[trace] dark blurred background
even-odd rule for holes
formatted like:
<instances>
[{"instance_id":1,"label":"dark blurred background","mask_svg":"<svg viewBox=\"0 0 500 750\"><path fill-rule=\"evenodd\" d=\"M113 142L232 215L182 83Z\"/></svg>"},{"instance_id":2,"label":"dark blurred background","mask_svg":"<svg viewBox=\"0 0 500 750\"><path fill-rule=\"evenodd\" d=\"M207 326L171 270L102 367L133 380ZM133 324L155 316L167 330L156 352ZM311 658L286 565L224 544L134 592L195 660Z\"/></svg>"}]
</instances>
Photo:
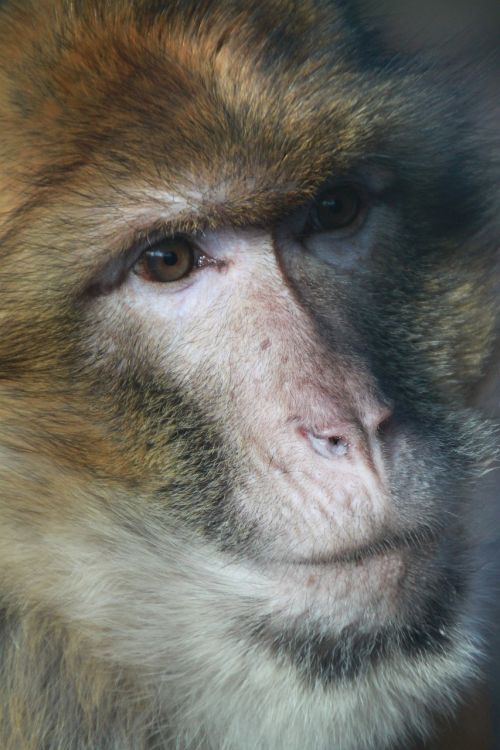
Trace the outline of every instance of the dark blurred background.
<instances>
[{"instance_id":1,"label":"dark blurred background","mask_svg":"<svg viewBox=\"0 0 500 750\"><path fill-rule=\"evenodd\" d=\"M441 49L445 46L455 47L455 51L475 54L478 49L483 52L488 46L492 52L498 52L500 27L500 4L497 0L422 0L415 2L408 0L358 0L358 4L365 18L369 17L375 24L382 20L382 24L387 30L387 38L392 40L396 46L401 45L404 50L430 48Z\"/></svg>"}]
</instances>

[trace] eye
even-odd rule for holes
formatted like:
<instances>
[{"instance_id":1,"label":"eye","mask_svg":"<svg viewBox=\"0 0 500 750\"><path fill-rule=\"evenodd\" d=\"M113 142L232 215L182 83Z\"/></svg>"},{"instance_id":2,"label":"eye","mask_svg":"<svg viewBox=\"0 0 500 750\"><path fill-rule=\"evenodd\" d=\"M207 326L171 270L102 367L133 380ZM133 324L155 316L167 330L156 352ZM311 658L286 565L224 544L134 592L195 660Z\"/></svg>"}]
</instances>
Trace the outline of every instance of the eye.
<instances>
[{"instance_id":1,"label":"eye","mask_svg":"<svg viewBox=\"0 0 500 750\"><path fill-rule=\"evenodd\" d=\"M165 283L178 281L189 275L197 264L197 252L193 244L183 237L176 236L162 239L144 251L134 267L134 272L150 281Z\"/></svg>"},{"instance_id":2,"label":"eye","mask_svg":"<svg viewBox=\"0 0 500 750\"><path fill-rule=\"evenodd\" d=\"M362 201L360 195L355 189L346 186L326 190L317 198L307 218L307 232L325 232L345 228L353 224L361 213L362 207Z\"/></svg>"}]
</instances>

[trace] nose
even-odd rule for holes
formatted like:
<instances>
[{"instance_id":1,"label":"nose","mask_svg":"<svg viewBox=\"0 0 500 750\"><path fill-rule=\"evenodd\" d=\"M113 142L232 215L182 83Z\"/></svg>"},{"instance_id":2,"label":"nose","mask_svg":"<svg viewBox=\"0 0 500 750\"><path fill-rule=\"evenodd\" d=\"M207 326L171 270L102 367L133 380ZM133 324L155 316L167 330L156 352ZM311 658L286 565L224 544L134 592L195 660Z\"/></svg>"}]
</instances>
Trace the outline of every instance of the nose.
<instances>
[{"instance_id":1,"label":"nose","mask_svg":"<svg viewBox=\"0 0 500 750\"><path fill-rule=\"evenodd\" d=\"M320 429L302 425L298 429L300 435L307 440L315 453L329 459L338 459L351 456L356 453L364 452L362 445L369 446L373 444L373 439L381 439L389 427L392 419L392 409L380 406L381 407L365 409L359 419L340 420L332 419L330 423Z\"/></svg>"}]
</instances>

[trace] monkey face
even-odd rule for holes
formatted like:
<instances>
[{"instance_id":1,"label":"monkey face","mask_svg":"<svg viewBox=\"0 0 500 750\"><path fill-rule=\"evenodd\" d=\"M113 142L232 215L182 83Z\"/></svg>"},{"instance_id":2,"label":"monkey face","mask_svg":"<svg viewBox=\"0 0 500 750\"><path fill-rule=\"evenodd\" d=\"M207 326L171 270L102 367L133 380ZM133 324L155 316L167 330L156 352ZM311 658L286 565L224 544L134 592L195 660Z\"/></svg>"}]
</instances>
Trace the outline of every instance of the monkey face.
<instances>
[{"instance_id":1,"label":"monkey face","mask_svg":"<svg viewBox=\"0 0 500 750\"><path fill-rule=\"evenodd\" d=\"M258 599L254 610L238 620L248 642L272 650L278 659L290 658L305 678L329 683L354 678L398 653L412 659L451 646L457 621L457 602L465 600L466 577L456 572L465 566L466 532L456 513L463 503L463 484L478 457L464 449L476 423L463 409L442 424L438 384L432 397L413 408L406 395L384 385L375 375L379 366L362 317L369 312L356 310L356 300L369 298L388 271L379 271L370 241L389 210L364 206L365 217L356 214L350 227L335 227L337 209L333 206L327 230L310 224L326 198L341 201L348 188L331 188L272 228L221 228L149 236L134 252L129 271L105 295L96 291L90 306L101 322L85 345L87 351L102 351L98 380L105 380L107 372L138 373L131 398L135 422L157 409L144 434L155 469L152 496L164 507L164 520L175 518L179 529L191 530L221 554L235 575L243 575L248 582L241 592ZM345 261L346 246L354 246L355 261ZM140 375L143 360L150 362L146 381ZM119 391L131 393L122 376ZM171 469L174 449L176 472ZM87 365L93 373L95 358Z\"/></svg>"},{"instance_id":2,"label":"monkey face","mask_svg":"<svg viewBox=\"0 0 500 750\"><path fill-rule=\"evenodd\" d=\"M98 657L137 670L139 683L157 691L188 737L190 711L210 734L209 747L251 747L229 739L245 721L236 704L247 697L258 707L265 695L269 735L252 746L303 748L309 720L286 727L289 692L324 729L314 748L369 748L420 722L430 703L448 700L471 667L475 645L465 633L470 587L465 516L472 480L487 464L491 446L484 424L467 402L490 354L494 331L493 252L481 232L489 212L487 171L468 168L474 146L449 91L432 78L387 66L382 52L360 50L361 35L336 7L306 2L290 14L280 2L240 10L214 2L198 8L144 2L66 5L53 0L26 11L17 6L5 11L9 38L25 38L15 56L3 30L0 96L4 133L0 170L3 307L0 356L4 498L1 503L5 532L18 540L15 552L5 544L6 587L82 631ZM416 690L423 709L406 719L402 708ZM284 741L271 731L273 710L280 712ZM371 726L369 702L374 699L384 718ZM233 702L235 721L222 723L224 702ZM45 46L29 45L43 33ZM47 570L43 584L32 571ZM279 685L271 698L269 680Z\"/></svg>"}]
</instances>

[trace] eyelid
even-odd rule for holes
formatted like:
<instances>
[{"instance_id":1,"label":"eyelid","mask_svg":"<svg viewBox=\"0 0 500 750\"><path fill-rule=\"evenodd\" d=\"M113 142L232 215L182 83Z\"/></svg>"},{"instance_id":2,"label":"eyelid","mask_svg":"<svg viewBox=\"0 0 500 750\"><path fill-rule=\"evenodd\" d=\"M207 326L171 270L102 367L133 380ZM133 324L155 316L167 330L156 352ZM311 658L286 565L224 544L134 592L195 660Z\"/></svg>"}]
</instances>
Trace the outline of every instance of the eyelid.
<instances>
[{"instance_id":1,"label":"eyelid","mask_svg":"<svg viewBox=\"0 0 500 750\"><path fill-rule=\"evenodd\" d=\"M159 227L150 231L142 230L136 232L128 241L123 243L101 267L96 269L89 280L82 288L82 298L89 297L96 297L108 294L119 287L124 283L143 254L149 249L153 249L155 245L163 239L172 237L178 234L185 234L186 238L191 236L186 233L181 233L166 231L164 227ZM190 240L202 256L203 254L194 239Z\"/></svg>"},{"instance_id":2,"label":"eyelid","mask_svg":"<svg viewBox=\"0 0 500 750\"><path fill-rule=\"evenodd\" d=\"M170 286L176 285L188 278L199 268L203 254L197 244L192 238L179 233L166 235L164 234L152 240L150 236L147 237L147 244L137 258L130 271L146 281L153 283L158 283L167 284ZM181 248L189 253L189 259L181 276L177 278L156 278L149 265L152 258L161 258L165 253L171 250L177 254Z\"/></svg>"},{"instance_id":3,"label":"eyelid","mask_svg":"<svg viewBox=\"0 0 500 750\"><path fill-rule=\"evenodd\" d=\"M148 250L154 250L156 246L162 242L178 238L186 241L192 246L193 252L197 255L198 253L203 254L203 252L199 247L196 237L185 232L167 231L163 228L158 228L146 232L142 232L132 241L126 254L128 261L128 270L131 270Z\"/></svg>"},{"instance_id":4,"label":"eyelid","mask_svg":"<svg viewBox=\"0 0 500 750\"><path fill-rule=\"evenodd\" d=\"M129 270L145 280L154 283L160 283L166 286L178 288L181 286L190 285L189 280L200 271L207 268L221 269L227 265L227 261L223 259L214 258L204 251L195 237L186 233L177 233L165 235L160 233L152 240L148 236L148 244L142 247L142 250ZM160 282L159 280L152 278L148 278L147 274L143 274L139 265L149 251L153 251L164 242L172 239L176 240L180 239L188 244L193 258L193 266L186 274L178 279Z\"/></svg>"},{"instance_id":5,"label":"eyelid","mask_svg":"<svg viewBox=\"0 0 500 750\"><path fill-rule=\"evenodd\" d=\"M322 236L331 235L338 238L345 237L356 234L364 224L369 213L375 201L365 187L360 187L359 184L354 182L342 182L329 184L321 189L315 197L302 211L303 214L302 225L297 235L299 240L306 240L315 236ZM323 229L314 227L312 214L320 202L321 198L331 192L344 189L348 189L356 193L359 198L359 211L352 223L337 228Z\"/></svg>"}]
</instances>

